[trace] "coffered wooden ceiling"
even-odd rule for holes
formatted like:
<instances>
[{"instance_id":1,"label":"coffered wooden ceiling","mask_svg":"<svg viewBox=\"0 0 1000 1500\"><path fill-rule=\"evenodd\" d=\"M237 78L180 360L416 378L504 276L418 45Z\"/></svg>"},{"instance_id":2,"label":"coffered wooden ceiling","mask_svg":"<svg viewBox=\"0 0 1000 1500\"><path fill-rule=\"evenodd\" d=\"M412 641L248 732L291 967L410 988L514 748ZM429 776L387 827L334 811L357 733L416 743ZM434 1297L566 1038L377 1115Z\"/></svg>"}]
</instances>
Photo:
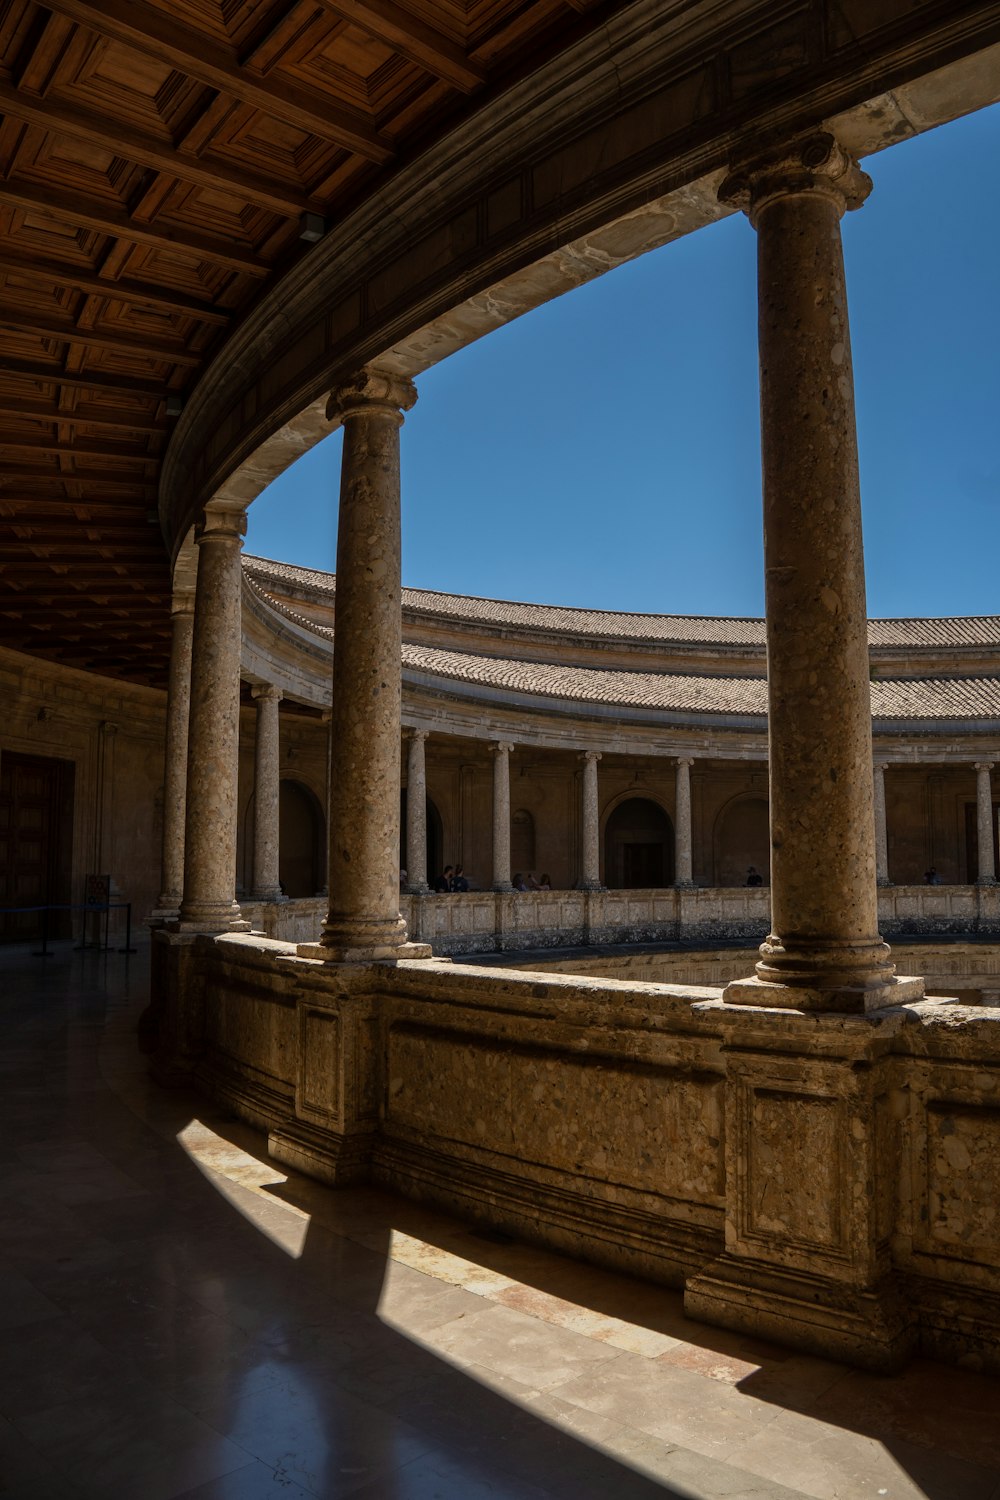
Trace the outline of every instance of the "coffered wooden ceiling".
<instances>
[{"instance_id":1,"label":"coffered wooden ceiling","mask_svg":"<svg viewBox=\"0 0 1000 1500\"><path fill-rule=\"evenodd\" d=\"M64 664L159 686L167 679L170 579L156 514L158 468L170 432L172 412L260 291L309 248L301 237L303 213L336 220L366 188L505 83L601 20L615 0L214 0L0 0L0 643Z\"/></svg>"}]
</instances>

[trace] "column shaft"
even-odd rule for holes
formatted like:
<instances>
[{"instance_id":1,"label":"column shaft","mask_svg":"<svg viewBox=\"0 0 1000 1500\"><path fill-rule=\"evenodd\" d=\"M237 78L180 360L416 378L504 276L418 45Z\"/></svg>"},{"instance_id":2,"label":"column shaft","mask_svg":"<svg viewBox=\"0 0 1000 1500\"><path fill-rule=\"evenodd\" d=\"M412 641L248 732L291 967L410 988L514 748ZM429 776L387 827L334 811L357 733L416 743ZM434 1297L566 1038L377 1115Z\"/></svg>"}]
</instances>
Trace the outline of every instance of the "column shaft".
<instances>
[{"instance_id":1,"label":"column shaft","mask_svg":"<svg viewBox=\"0 0 1000 1500\"><path fill-rule=\"evenodd\" d=\"M399 911L399 812L400 788L401 623L399 433L403 412L417 397L411 383L373 370L363 371L331 397L328 413L344 422L344 440L338 533L329 805L329 909L320 943L328 960L392 958L406 941L406 928Z\"/></svg>"},{"instance_id":2,"label":"column shaft","mask_svg":"<svg viewBox=\"0 0 1000 1500\"><path fill-rule=\"evenodd\" d=\"M690 769L693 763L692 759L683 757L677 759L675 803L675 884L679 887L689 887L693 885L692 871L693 867L690 780Z\"/></svg>"},{"instance_id":3,"label":"column shaft","mask_svg":"<svg viewBox=\"0 0 1000 1500\"><path fill-rule=\"evenodd\" d=\"M758 235L759 342L768 668L772 927L757 964L758 991L742 980L727 991L733 1001L825 1010L856 1010L891 1001L893 967L878 931L868 644L853 382L840 222L842 212L863 202L871 183L829 135L818 134L728 180L720 195L747 208Z\"/></svg>"},{"instance_id":4,"label":"column shaft","mask_svg":"<svg viewBox=\"0 0 1000 1500\"><path fill-rule=\"evenodd\" d=\"M598 762L601 758L601 752L591 750L582 753L579 757L583 765L582 806L582 878L580 882L580 889L598 890L602 889L600 877L599 804Z\"/></svg>"},{"instance_id":5,"label":"column shaft","mask_svg":"<svg viewBox=\"0 0 1000 1500\"><path fill-rule=\"evenodd\" d=\"M886 887L891 883L888 870L888 850L884 775L885 767L883 763L876 761L874 767L874 805L877 885Z\"/></svg>"},{"instance_id":6,"label":"column shaft","mask_svg":"<svg viewBox=\"0 0 1000 1500\"><path fill-rule=\"evenodd\" d=\"M184 887L180 925L187 930L224 931L243 926L235 896L241 636L241 582L240 553L246 518L237 507L208 511L198 539L198 563L192 650L184 859Z\"/></svg>"},{"instance_id":7,"label":"column shaft","mask_svg":"<svg viewBox=\"0 0 1000 1500\"><path fill-rule=\"evenodd\" d=\"M175 594L172 603L171 626L171 645L165 733L161 890L154 919L164 921L177 917L182 899L184 873L184 836L192 646L194 619L194 595L184 590Z\"/></svg>"},{"instance_id":8,"label":"column shaft","mask_svg":"<svg viewBox=\"0 0 1000 1500\"><path fill-rule=\"evenodd\" d=\"M253 696L256 702L255 776L254 793L254 836L252 894L254 900L270 902L282 899L279 874L280 778L280 726L279 705L282 693L268 684L253 688Z\"/></svg>"},{"instance_id":9,"label":"column shaft","mask_svg":"<svg viewBox=\"0 0 1000 1500\"><path fill-rule=\"evenodd\" d=\"M977 813L978 885L991 885L996 883L993 828L991 773L993 762L976 763L977 781Z\"/></svg>"},{"instance_id":10,"label":"column shaft","mask_svg":"<svg viewBox=\"0 0 1000 1500\"><path fill-rule=\"evenodd\" d=\"M407 828L406 851L407 891L414 894L426 893L429 888L427 876L426 796L425 742L427 738L427 731L411 730L408 742L407 771Z\"/></svg>"},{"instance_id":11,"label":"column shaft","mask_svg":"<svg viewBox=\"0 0 1000 1500\"><path fill-rule=\"evenodd\" d=\"M512 889L510 860L511 856L509 772L509 754L513 746L503 741L490 746L494 756L493 775L493 890L508 891Z\"/></svg>"}]
</instances>

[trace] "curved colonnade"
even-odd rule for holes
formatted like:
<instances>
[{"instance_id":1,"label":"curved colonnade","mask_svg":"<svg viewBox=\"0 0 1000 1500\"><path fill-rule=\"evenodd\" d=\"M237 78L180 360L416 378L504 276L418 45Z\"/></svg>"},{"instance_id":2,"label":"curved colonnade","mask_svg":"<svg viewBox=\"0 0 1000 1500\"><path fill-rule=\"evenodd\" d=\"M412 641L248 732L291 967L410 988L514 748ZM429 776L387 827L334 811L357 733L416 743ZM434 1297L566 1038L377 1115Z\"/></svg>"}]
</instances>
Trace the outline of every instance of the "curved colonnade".
<instances>
[{"instance_id":1,"label":"curved colonnade","mask_svg":"<svg viewBox=\"0 0 1000 1500\"><path fill-rule=\"evenodd\" d=\"M786 88L765 68L705 99L720 35L641 3L492 101L362 204L243 323L181 417L165 467L160 514L179 560L194 524L198 559L192 636L183 885L176 891L179 839L166 839L163 911L179 895L179 922L158 934L154 983L161 1028L160 1075L192 1071L268 1132L271 1152L333 1182L370 1176L549 1240L684 1284L692 1314L884 1368L916 1348L996 1363L1000 1344L995 1251L997 1020L923 997L923 980L897 977L878 925L878 877L885 871L872 752L872 711L849 336L839 222L871 189L856 159L981 101L984 37L973 27L880 37L863 69L835 27L803 51L829 49ZM443 691L466 711L484 696L438 645L432 671L403 653L399 555L399 429L421 369L533 303L735 207L746 211L759 239L772 925L754 972L716 992L452 968L408 936L399 912L398 799L404 663L418 732L420 699ZM235 898L243 508L279 469L336 423L345 425L331 706L329 895L321 939L296 946L248 936ZM989 882L992 706L962 715L977 760L980 879ZM503 735L493 745L493 884L507 901L511 745ZM675 708L677 869L688 878L690 701ZM595 757L583 775L581 878L594 886ZM259 692L258 775L274 778L273 692ZM730 717L760 720L760 683L733 676ZM942 725L969 699L965 675L931 691ZM620 707L593 691L584 755ZM907 691L890 678L873 695L903 720ZM546 704L566 667L519 662L547 684ZM263 822L258 832L262 891L274 877ZM502 697L503 657L479 669Z\"/></svg>"}]
</instances>

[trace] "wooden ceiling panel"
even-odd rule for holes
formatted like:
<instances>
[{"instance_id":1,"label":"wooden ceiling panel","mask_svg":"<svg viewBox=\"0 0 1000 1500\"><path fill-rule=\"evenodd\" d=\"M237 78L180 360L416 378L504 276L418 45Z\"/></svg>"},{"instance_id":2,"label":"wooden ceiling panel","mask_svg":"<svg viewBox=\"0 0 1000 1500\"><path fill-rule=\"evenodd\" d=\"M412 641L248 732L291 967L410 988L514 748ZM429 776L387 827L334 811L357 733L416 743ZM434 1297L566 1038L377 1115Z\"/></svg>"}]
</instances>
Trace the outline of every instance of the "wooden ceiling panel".
<instances>
[{"instance_id":1,"label":"wooden ceiling panel","mask_svg":"<svg viewBox=\"0 0 1000 1500\"><path fill-rule=\"evenodd\" d=\"M525 65L537 37L548 47L555 27L586 0L48 0L0 0L0 643L78 666L163 686L169 653L169 578L155 507L159 462L172 428L165 397L189 390L262 287L306 249L298 237L300 215L309 210L333 219L361 188L392 172L395 150L462 117L498 65Z\"/></svg>"},{"instance_id":2,"label":"wooden ceiling panel","mask_svg":"<svg viewBox=\"0 0 1000 1500\"><path fill-rule=\"evenodd\" d=\"M117 118L122 124L131 124L167 143L173 143L170 128L161 111L161 99L170 101L177 107L177 86L184 80L171 65L156 58L124 47L112 40L77 27L77 36L81 39L83 55L76 60L67 58L46 98L72 105L87 105L100 116Z\"/></svg>"}]
</instances>

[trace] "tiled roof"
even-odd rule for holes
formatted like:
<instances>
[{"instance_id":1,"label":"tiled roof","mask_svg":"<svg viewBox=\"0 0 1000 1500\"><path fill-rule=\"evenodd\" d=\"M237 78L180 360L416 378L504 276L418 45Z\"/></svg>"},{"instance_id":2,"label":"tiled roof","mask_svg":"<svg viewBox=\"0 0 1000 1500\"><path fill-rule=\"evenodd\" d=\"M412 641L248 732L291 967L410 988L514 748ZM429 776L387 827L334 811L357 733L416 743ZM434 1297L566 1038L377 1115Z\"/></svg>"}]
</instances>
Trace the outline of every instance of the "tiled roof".
<instances>
[{"instance_id":1,"label":"tiled roof","mask_svg":"<svg viewBox=\"0 0 1000 1500\"><path fill-rule=\"evenodd\" d=\"M484 599L417 589L403 589L403 608L408 614L450 618L456 621L611 640L661 641L666 643L764 647L764 622L760 619L659 615L595 610ZM1000 647L1000 616L869 620L869 643L874 648L901 648ZM335 577L331 574L249 556L243 559L247 572L261 584L282 582L311 590L329 602L335 594Z\"/></svg>"},{"instance_id":2,"label":"tiled roof","mask_svg":"<svg viewBox=\"0 0 1000 1500\"><path fill-rule=\"evenodd\" d=\"M749 679L595 669L495 658L403 644L403 668L484 687L538 696L632 708L654 708L683 712L761 716L766 713L766 682L762 679Z\"/></svg>"},{"instance_id":3,"label":"tiled roof","mask_svg":"<svg viewBox=\"0 0 1000 1500\"><path fill-rule=\"evenodd\" d=\"M764 717L767 711L766 679L596 669L492 658L407 644L403 649L403 666L434 676L517 693L630 708L647 708L675 712ZM882 720L1000 719L1000 678L932 679L878 680L871 684L873 718Z\"/></svg>"}]
</instances>

